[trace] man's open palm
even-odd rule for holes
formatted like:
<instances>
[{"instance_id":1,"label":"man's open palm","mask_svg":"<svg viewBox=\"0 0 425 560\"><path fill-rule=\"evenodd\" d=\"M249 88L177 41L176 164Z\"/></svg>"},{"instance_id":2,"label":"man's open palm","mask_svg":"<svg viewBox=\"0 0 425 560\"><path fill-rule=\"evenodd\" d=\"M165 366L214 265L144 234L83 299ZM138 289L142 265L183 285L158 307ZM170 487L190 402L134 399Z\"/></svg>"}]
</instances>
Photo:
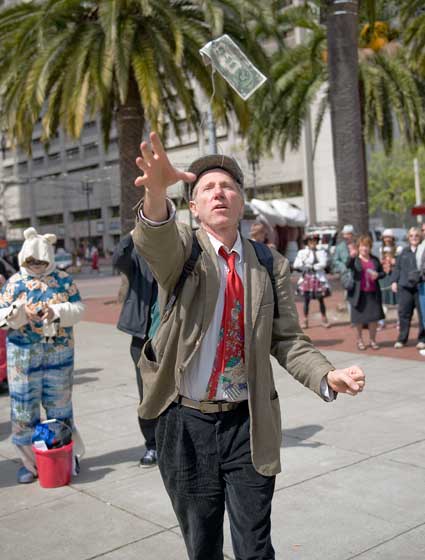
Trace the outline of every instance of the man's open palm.
<instances>
[{"instance_id":1,"label":"man's open palm","mask_svg":"<svg viewBox=\"0 0 425 560\"><path fill-rule=\"evenodd\" d=\"M141 143L140 148L142 156L136 159L137 166L143 171L143 176L136 177L135 184L137 187L144 186L152 195L157 194L163 194L166 189L180 180L187 182L193 182L196 178L195 174L182 171L174 167L169 160L159 137L155 131L150 134L150 144L145 141Z\"/></svg>"}]
</instances>

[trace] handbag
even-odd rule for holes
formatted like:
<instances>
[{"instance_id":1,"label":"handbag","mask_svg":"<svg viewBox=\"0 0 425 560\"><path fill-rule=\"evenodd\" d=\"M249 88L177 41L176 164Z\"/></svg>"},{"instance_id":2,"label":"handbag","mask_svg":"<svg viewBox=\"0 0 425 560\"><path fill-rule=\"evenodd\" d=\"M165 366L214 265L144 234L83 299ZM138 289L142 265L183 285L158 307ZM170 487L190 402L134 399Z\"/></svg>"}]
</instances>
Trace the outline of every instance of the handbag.
<instances>
[{"instance_id":1,"label":"handbag","mask_svg":"<svg viewBox=\"0 0 425 560\"><path fill-rule=\"evenodd\" d=\"M341 273L340 277L340 281L342 286L345 290L349 291L353 290L355 284L353 271L350 269L346 269L345 271Z\"/></svg>"}]
</instances>

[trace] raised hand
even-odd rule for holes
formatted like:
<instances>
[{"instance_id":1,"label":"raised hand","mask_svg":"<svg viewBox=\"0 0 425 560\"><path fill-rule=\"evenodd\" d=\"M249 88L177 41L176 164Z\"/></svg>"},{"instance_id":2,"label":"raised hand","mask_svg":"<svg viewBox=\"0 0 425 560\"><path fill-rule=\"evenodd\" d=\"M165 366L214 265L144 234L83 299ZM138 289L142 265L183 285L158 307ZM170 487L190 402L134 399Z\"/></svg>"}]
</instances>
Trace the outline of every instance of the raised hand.
<instances>
[{"instance_id":1,"label":"raised hand","mask_svg":"<svg viewBox=\"0 0 425 560\"><path fill-rule=\"evenodd\" d=\"M365 384L365 375L362 369L357 366L352 366L347 368L338 370L334 370L328 373L327 380L329 387L335 391L341 393L345 393L354 396L363 391Z\"/></svg>"},{"instance_id":2,"label":"raised hand","mask_svg":"<svg viewBox=\"0 0 425 560\"><path fill-rule=\"evenodd\" d=\"M160 195L165 193L166 189L180 180L191 183L196 179L196 175L182 171L174 167L169 160L159 137L155 131L150 134L150 145L145 141L141 143L140 148L142 156L136 159L137 166L143 171L143 176L136 177L135 184L137 187L144 186L146 191L151 193Z\"/></svg>"},{"instance_id":3,"label":"raised hand","mask_svg":"<svg viewBox=\"0 0 425 560\"><path fill-rule=\"evenodd\" d=\"M145 217L153 221L160 222L167 220L168 216L168 211L166 199L166 189L180 180L188 182L192 182L196 179L196 175L182 171L174 167L170 162L158 135L154 131L150 135L151 145L144 141L140 146L142 157L137 157L136 162L137 166L143 171L143 175L136 178L135 183L136 187L144 186L145 190L145 194L143 206L143 213Z\"/></svg>"}]
</instances>

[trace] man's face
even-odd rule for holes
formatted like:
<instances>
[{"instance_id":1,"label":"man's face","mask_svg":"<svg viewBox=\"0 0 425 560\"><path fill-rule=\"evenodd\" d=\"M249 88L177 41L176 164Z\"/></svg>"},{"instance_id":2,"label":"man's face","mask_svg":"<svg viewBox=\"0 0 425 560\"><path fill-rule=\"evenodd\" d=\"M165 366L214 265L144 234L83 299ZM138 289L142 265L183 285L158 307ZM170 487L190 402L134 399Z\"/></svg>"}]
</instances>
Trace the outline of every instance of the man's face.
<instances>
[{"instance_id":1,"label":"man's face","mask_svg":"<svg viewBox=\"0 0 425 560\"><path fill-rule=\"evenodd\" d=\"M207 231L213 232L218 232L224 229L233 229L236 231L244 210L244 200L239 186L230 174L225 171L217 169L206 172L200 178L194 189L190 205L190 209L193 215Z\"/></svg>"},{"instance_id":2,"label":"man's face","mask_svg":"<svg viewBox=\"0 0 425 560\"><path fill-rule=\"evenodd\" d=\"M421 228L422 240L425 240L425 224L422 224Z\"/></svg>"},{"instance_id":3,"label":"man's face","mask_svg":"<svg viewBox=\"0 0 425 560\"><path fill-rule=\"evenodd\" d=\"M343 233L342 237L346 242L347 244L352 242L353 240L353 233L349 232L351 233Z\"/></svg>"}]
</instances>

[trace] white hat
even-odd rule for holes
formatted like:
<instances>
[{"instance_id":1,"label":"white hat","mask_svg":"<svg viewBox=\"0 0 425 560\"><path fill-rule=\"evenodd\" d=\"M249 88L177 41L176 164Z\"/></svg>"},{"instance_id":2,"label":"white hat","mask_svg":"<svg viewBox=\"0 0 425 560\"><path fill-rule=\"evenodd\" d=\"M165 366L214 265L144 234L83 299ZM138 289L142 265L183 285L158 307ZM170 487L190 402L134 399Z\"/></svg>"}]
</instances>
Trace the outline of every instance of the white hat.
<instances>
[{"instance_id":1,"label":"white hat","mask_svg":"<svg viewBox=\"0 0 425 560\"><path fill-rule=\"evenodd\" d=\"M347 225L344 225L342 230L342 234L352 234L354 233L354 229L353 225L349 224L345 224Z\"/></svg>"},{"instance_id":2,"label":"white hat","mask_svg":"<svg viewBox=\"0 0 425 560\"><path fill-rule=\"evenodd\" d=\"M386 237L390 237L395 238L393 230L389 228L388 228L383 231L381 236L382 238Z\"/></svg>"},{"instance_id":3,"label":"white hat","mask_svg":"<svg viewBox=\"0 0 425 560\"><path fill-rule=\"evenodd\" d=\"M53 245L56 243L56 235L52 234L48 234L42 235L38 234L35 228L31 227L24 230L24 236L25 240L19 253L18 256L19 265L25 267L25 263L28 258L32 258L38 260L50 263L45 272L46 273L50 273L55 268L54 249Z\"/></svg>"}]
</instances>

